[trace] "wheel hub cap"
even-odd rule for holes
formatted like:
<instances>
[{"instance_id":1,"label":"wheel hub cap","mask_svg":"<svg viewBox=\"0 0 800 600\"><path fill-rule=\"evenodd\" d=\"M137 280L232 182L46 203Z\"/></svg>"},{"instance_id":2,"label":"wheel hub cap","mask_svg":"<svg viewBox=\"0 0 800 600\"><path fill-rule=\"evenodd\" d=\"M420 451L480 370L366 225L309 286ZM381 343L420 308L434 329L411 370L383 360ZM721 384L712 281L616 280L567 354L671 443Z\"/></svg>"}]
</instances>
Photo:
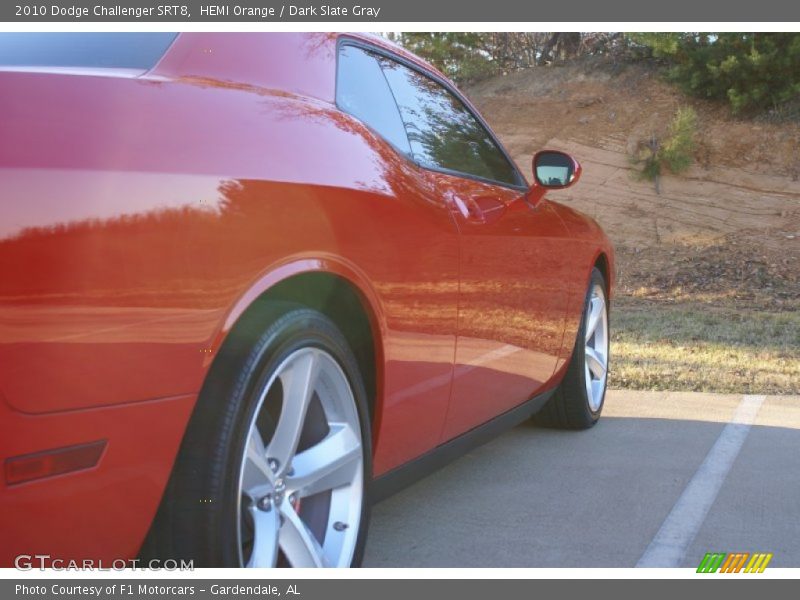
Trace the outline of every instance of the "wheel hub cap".
<instances>
[{"instance_id":1,"label":"wheel hub cap","mask_svg":"<svg viewBox=\"0 0 800 600\"><path fill-rule=\"evenodd\" d=\"M280 478L276 480L274 487L274 492L273 496L275 505L280 506L284 498L286 487L284 480Z\"/></svg>"}]
</instances>

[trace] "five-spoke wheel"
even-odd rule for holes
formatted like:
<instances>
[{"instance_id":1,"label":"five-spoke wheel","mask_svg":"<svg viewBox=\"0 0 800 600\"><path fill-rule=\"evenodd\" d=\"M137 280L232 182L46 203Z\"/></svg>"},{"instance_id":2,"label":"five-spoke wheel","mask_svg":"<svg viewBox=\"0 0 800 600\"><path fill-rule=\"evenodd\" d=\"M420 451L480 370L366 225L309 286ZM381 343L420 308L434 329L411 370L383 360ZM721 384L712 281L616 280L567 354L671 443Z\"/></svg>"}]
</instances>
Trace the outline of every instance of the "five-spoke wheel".
<instances>
[{"instance_id":1,"label":"five-spoke wheel","mask_svg":"<svg viewBox=\"0 0 800 600\"><path fill-rule=\"evenodd\" d=\"M370 425L368 400L359 365L346 338L331 320L318 312L286 303L270 303L244 316L219 353L201 393L178 456L173 475L148 540L148 553L157 558L174 557L194 560L195 566L300 567L355 567L361 563L369 519L368 490L371 479Z\"/></svg>"},{"instance_id":2,"label":"five-spoke wheel","mask_svg":"<svg viewBox=\"0 0 800 600\"><path fill-rule=\"evenodd\" d=\"M355 550L363 499L363 465L361 431L354 396L346 376L334 358L324 350L307 347L296 350L279 365L264 386L251 420L241 466L239 487L241 499L239 516L240 560L243 566L264 567L280 565L300 567L349 566Z\"/></svg>"}]
</instances>

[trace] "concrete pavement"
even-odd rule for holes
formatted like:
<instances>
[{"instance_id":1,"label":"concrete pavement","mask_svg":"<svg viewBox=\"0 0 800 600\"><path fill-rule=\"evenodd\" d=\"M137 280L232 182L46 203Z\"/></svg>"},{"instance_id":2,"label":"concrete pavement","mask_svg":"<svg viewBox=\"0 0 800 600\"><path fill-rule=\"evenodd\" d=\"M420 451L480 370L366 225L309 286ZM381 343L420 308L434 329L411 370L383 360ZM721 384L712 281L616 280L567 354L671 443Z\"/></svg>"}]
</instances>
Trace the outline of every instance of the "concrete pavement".
<instances>
[{"instance_id":1,"label":"concrete pavement","mask_svg":"<svg viewBox=\"0 0 800 600\"><path fill-rule=\"evenodd\" d=\"M800 567L800 397L757 397L745 402L742 396L690 393L609 391L602 420L588 432L564 432L522 425L374 507L364 566L449 567L633 567L644 557L678 555L677 566L696 567L706 552L773 552L771 567Z\"/></svg>"}]
</instances>

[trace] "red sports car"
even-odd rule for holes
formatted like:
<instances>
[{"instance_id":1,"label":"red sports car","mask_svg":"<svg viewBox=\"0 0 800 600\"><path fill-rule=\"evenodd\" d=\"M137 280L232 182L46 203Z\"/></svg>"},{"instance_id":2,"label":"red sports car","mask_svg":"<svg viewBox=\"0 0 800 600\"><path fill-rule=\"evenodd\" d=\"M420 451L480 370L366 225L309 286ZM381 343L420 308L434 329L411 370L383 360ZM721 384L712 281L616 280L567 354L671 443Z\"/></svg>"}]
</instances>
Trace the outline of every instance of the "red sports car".
<instances>
[{"instance_id":1,"label":"red sports car","mask_svg":"<svg viewBox=\"0 0 800 600\"><path fill-rule=\"evenodd\" d=\"M608 369L608 309L614 275L613 248L595 221L545 197L548 190L572 186L580 176L580 164L562 152L542 151L533 156L533 184L528 182L476 109L441 73L408 52L374 36L338 34L0 34L0 455L4 468L0 490L0 565L11 566L39 554L47 561L116 561L138 557L192 559L195 566L351 566L361 562L371 503L493 434L532 417L549 426L592 427L602 411Z\"/></svg>"}]
</instances>

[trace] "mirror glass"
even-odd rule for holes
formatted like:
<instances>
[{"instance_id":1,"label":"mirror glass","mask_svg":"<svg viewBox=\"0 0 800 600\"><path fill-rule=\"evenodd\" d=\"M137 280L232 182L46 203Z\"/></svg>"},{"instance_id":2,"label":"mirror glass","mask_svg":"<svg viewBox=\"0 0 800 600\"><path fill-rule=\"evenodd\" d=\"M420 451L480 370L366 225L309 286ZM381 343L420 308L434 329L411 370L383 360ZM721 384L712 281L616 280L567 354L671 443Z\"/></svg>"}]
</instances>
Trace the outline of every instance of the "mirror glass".
<instances>
[{"instance_id":1,"label":"mirror glass","mask_svg":"<svg viewBox=\"0 0 800 600\"><path fill-rule=\"evenodd\" d=\"M562 187L568 185L572 180L574 168L574 162L568 155L558 152L542 152L536 157L535 170L535 175L538 182L542 185L548 187Z\"/></svg>"}]
</instances>

